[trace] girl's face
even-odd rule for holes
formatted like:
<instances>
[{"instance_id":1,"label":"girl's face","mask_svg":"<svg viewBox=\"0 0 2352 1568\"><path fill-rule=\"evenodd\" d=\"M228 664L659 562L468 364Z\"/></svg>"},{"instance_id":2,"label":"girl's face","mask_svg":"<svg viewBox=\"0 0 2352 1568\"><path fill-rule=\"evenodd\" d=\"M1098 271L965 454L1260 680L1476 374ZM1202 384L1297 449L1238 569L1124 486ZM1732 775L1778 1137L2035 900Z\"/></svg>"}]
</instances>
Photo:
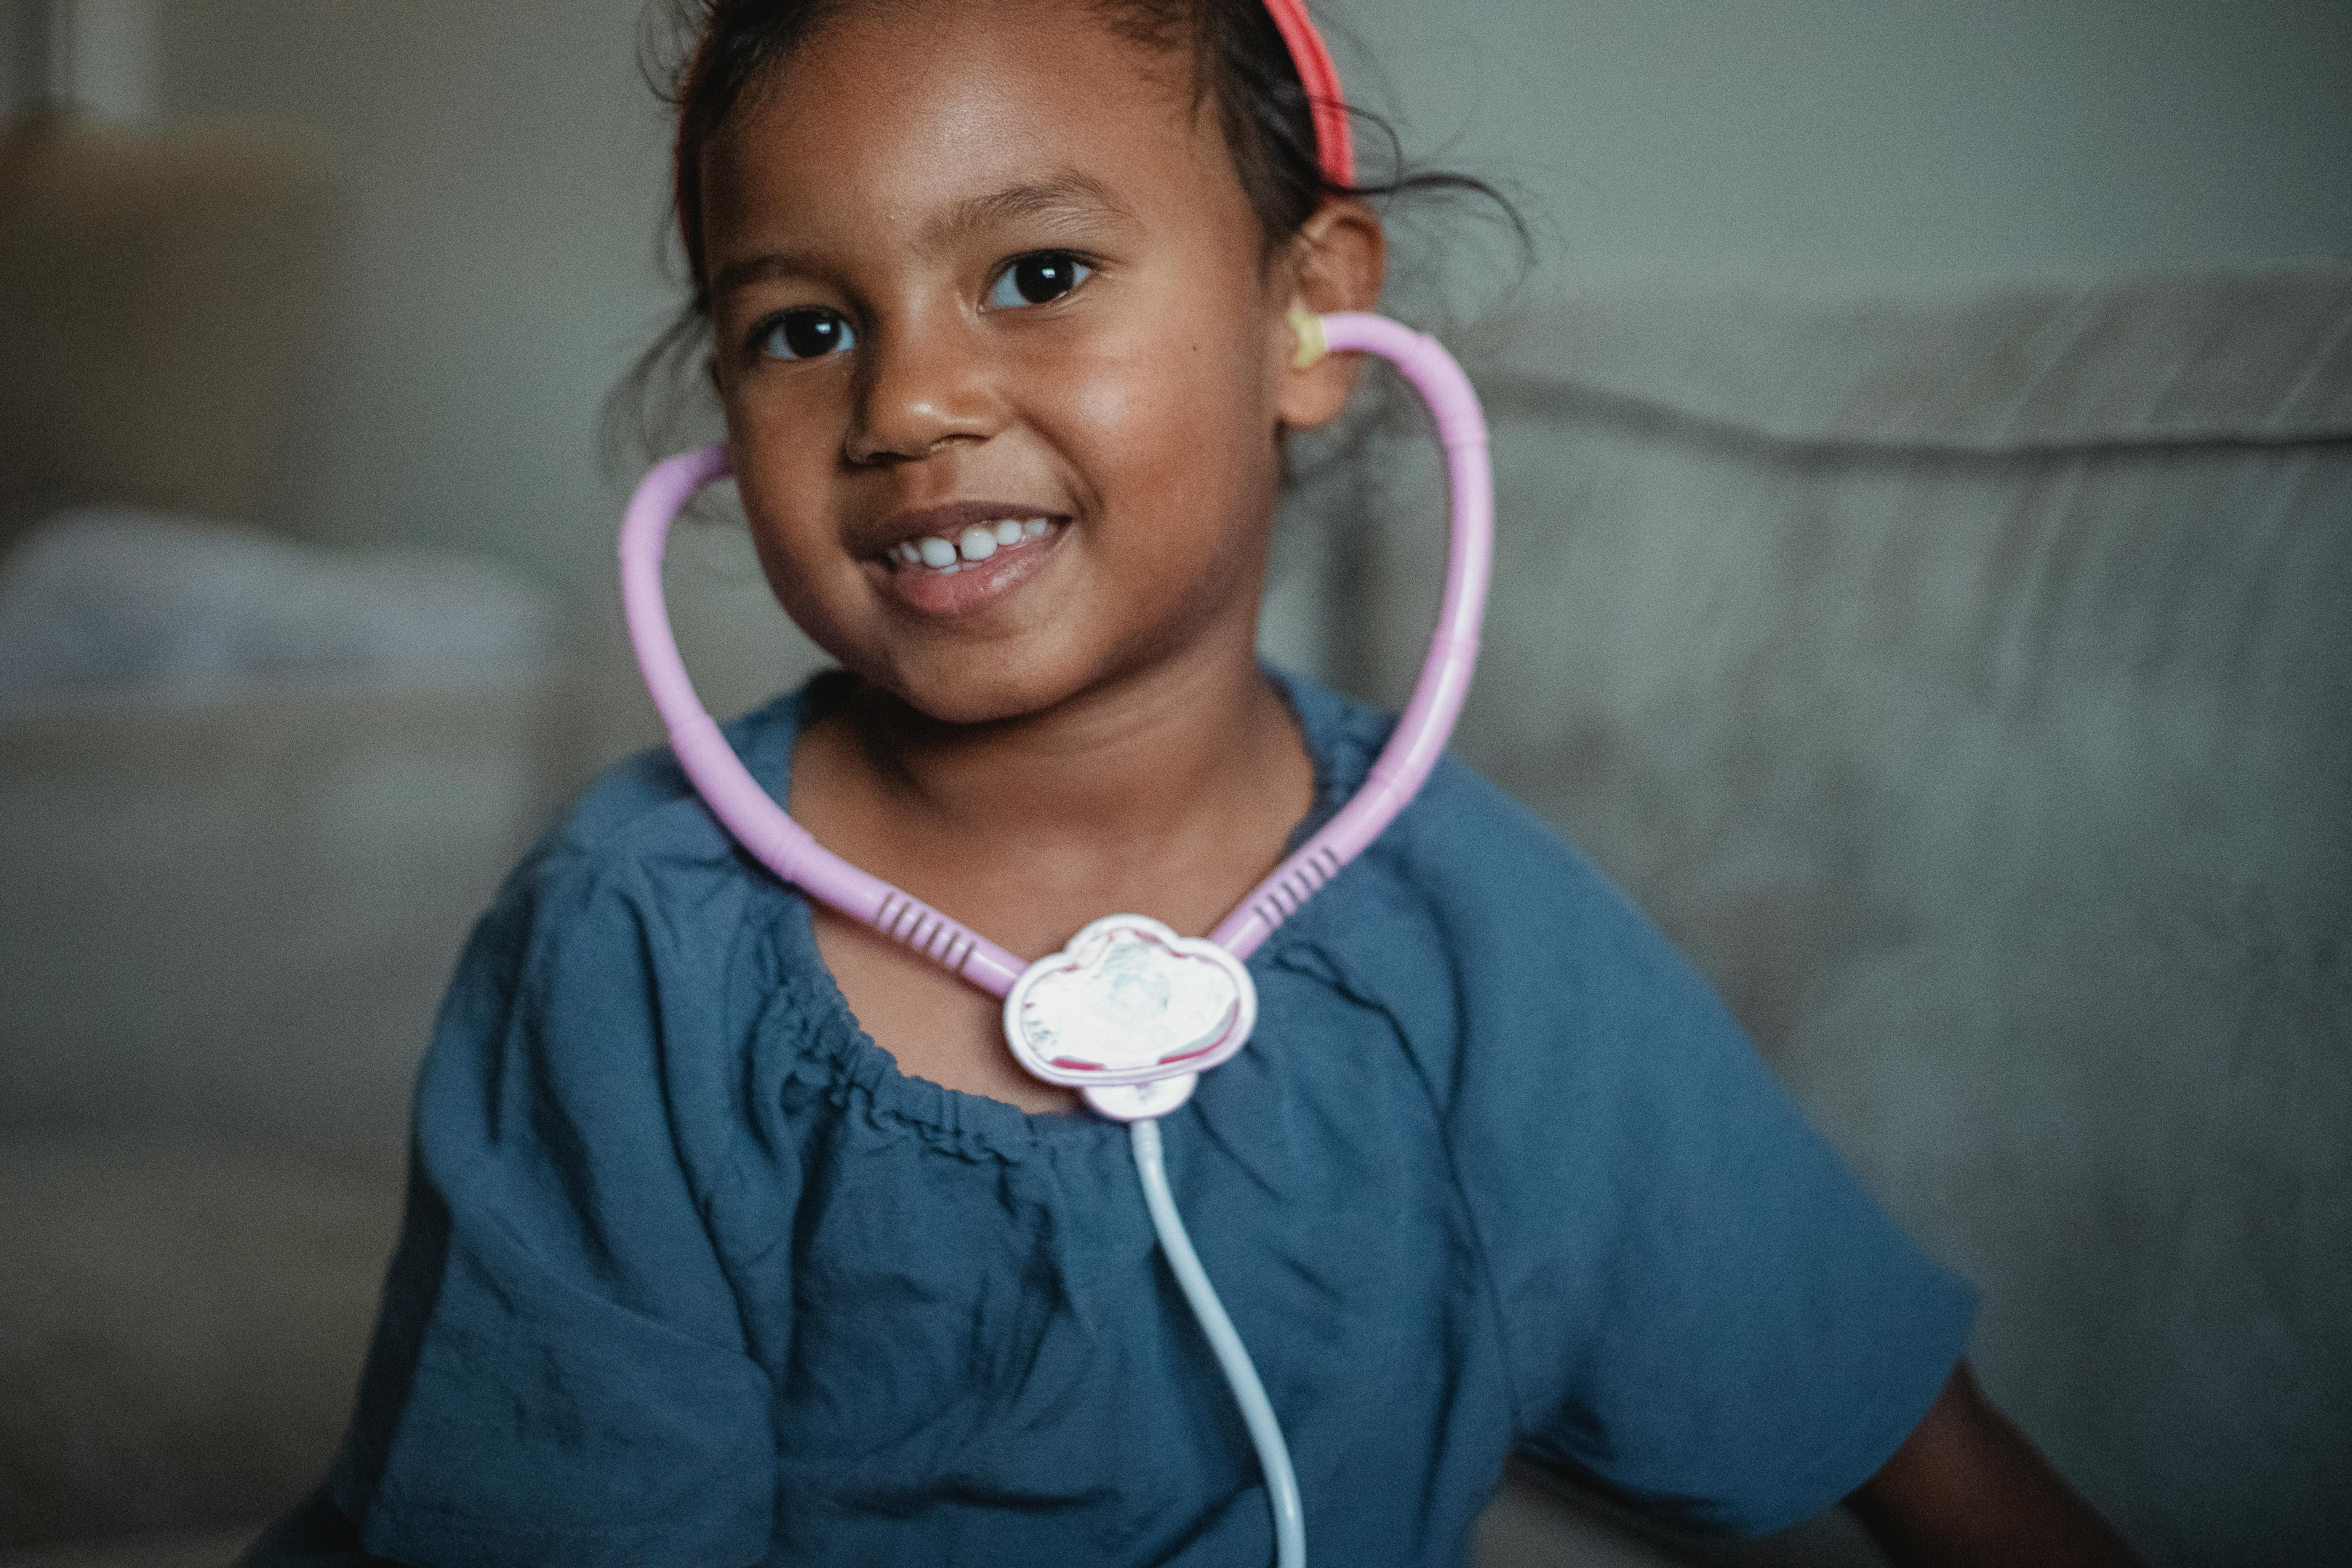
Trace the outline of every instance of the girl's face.
<instances>
[{"instance_id":1,"label":"girl's face","mask_svg":"<svg viewBox=\"0 0 2352 1568\"><path fill-rule=\"evenodd\" d=\"M717 375L751 528L771 584L793 619L842 663L937 719L966 723L1031 714L1155 666L1203 655L1249 658L1279 474L1281 428L1327 419L1345 398L1344 372L1295 373L1285 314L1298 283L1291 249L1269 258L1208 100L1194 102L1187 60L1156 54L1106 27L1082 0L863 6L822 25L743 102L707 153L703 174Z\"/></svg>"}]
</instances>

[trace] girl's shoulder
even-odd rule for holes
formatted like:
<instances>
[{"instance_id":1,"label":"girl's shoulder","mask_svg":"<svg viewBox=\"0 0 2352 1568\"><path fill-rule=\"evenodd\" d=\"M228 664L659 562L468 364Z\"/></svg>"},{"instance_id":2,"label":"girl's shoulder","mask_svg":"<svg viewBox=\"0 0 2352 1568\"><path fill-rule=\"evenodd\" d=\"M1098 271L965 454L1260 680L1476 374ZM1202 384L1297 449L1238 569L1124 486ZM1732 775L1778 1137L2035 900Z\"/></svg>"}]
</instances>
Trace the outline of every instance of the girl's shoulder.
<instances>
[{"instance_id":1,"label":"girl's shoulder","mask_svg":"<svg viewBox=\"0 0 2352 1568\"><path fill-rule=\"evenodd\" d=\"M526 1100L571 1127L594 1130L587 1143L603 1149L667 1147L674 1135L696 1144L696 1168L726 1141L743 1107L737 1067L756 1035L798 1033L790 1026L832 992L814 951L803 904L736 847L709 814L667 747L626 758L595 779L517 866L471 934L446 994L420 1081L417 1118L445 1170L488 1160L516 1139L514 1085L530 1085ZM797 727L797 692L729 723L729 738L757 777L775 786Z\"/></svg>"},{"instance_id":2,"label":"girl's shoulder","mask_svg":"<svg viewBox=\"0 0 2352 1568\"><path fill-rule=\"evenodd\" d=\"M1341 896L1318 900L1393 929L1410 930L1477 964L1483 954L1502 963L1524 946L1649 946L1656 936L1640 910L1606 875L1547 822L1450 752L1439 760L1416 798L1360 858L1360 874L1341 873ZM1333 815L1360 788L1395 725L1395 717L1298 676L1279 677L1317 761L1318 799L1315 814L1300 829L1300 841Z\"/></svg>"},{"instance_id":3,"label":"girl's shoulder","mask_svg":"<svg viewBox=\"0 0 2352 1568\"><path fill-rule=\"evenodd\" d=\"M686 854L697 858L731 854L730 842L699 801L668 745L644 750L606 768L571 804L525 858L525 868L542 862L562 862L577 869L616 866L653 855ZM814 683L781 696L722 725L722 731L751 773L773 793L781 793L788 779L793 742L804 721Z\"/></svg>"},{"instance_id":4,"label":"girl's shoulder","mask_svg":"<svg viewBox=\"0 0 2352 1568\"><path fill-rule=\"evenodd\" d=\"M1582 1059L1617 1070L1635 1065L1622 1047L1641 1040L1648 1061L1670 1060L1687 1049L1748 1054L1743 1036L1711 990L1634 901L1544 820L1450 752L1438 763L1416 799L1276 937L1274 961L1312 970L1389 1013L1441 1082L1452 1076L1454 1053L1474 1034L1486 1058ZM1291 681L1291 696L1318 761L1318 818L1337 809L1366 776L1393 725L1386 716L1307 682Z\"/></svg>"},{"instance_id":5,"label":"girl's shoulder","mask_svg":"<svg viewBox=\"0 0 2352 1568\"><path fill-rule=\"evenodd\" d=\"M583 1022L602 1017L607 1026L579 1032L612 1043L629 1034L620 1021L634 1016L650 1021L667 998L730 994L738 981L772 986L803 975L815 962L810 942L792 940L798 897L760 868L709 815L667 746L635 754L606 770L581 794L514 868L472 933L449 992L436 1039L478 1034L486 1041L514 1016L578 1012ZM805 694L795 691L724 726L738 753L763 784L781 790ZM741 1025L732 1002L700 1021L712 1026ZM564 1031L536 1031L543 1044L563 1044Z\"/></svg>"}]
</instances>

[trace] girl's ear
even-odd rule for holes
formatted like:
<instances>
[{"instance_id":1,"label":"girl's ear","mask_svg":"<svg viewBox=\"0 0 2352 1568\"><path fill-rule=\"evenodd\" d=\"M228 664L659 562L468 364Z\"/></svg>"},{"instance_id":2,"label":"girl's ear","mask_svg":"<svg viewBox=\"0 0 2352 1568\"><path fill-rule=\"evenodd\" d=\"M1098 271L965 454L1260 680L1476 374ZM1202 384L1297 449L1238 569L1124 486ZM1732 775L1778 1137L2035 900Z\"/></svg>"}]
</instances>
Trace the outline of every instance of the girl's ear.
<instances>
[{"instance_id":1,"label":"girl's ear","mask_svg":"<svg viewBox=\"0 0 2352 1568\"><path fill-rule=\"evenodd\" d=\"M1385 272L1385 237L1377 215L1360 200L1342 198L1327 201L1307 222L1291 242L1285 268L1289 282L1284 310L1318 314L1370 310L1378 301ZM1344 409L1360 372L1360 353L1326 354L1301 368L1295 329L1282 312L1275 313L1271 330L1277 335L1281 382L1276 402L1278 420L1287 427L1305 428L1327 424Z\"/></svg>"}]
</instances>

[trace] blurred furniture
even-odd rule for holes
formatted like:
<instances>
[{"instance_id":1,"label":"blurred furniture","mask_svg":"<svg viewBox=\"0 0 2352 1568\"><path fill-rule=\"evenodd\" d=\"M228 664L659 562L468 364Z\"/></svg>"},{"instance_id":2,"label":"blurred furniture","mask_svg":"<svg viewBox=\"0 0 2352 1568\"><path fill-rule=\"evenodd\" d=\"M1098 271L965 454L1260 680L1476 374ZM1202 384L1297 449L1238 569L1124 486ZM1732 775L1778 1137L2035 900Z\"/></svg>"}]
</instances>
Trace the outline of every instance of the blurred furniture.
<instances>
[{"instance_id":1,"label":"blurred furniture","mask_svg":"<svg viewBox=\"0 0 2352 1568\"><path fill-rule=\"evenodd\" d=\"M1892 1209L1985 1293L1975 1352L1987 1389L2158 1564L2338 1561L2352 1532L2352 272L2182 276L1888 302L1637 289L1562 300L1489 324L1468 346L1496 426L1501 534L1492 615L1458 749L1569 834L1655 916L1738 1012L1777 1068ZM1361 586L1339 642L1355 681L1394 700L1420 658L1438 567L1429 468L1413 436L1363 468L1389 488L1306 496Z\"/></svg>"},{"instance_id":2,"label":"blurred furniture","mask_svg":"<svg viewBox=\"0 0 2352 1568\"><path fill-rule=\"evenodd\" d=\"M210 126L165 132L47 118L0 125L0 550L27 523L71 501L121 501L223 519L251 519L328 278L333 193L331 159L317 139L285 126Z\"/></svg>"},{"instance_id":3,"label":"blurred furniture","mask_svg":"<svg viewBox=\"0 0 2352 1568\"><path fill-rule=\"evenodd\" d=\"M341 1432L399 1207L402 1130L412 1073L463 932L571 778L574 700L547 638L552 608L482 564L326 550L253 530L330 264L333 188L327 159L310 137L273 127L105 129L54 120L0 132L0 1561L155 1565L226 1561L241 1536L313 1484Z\"/></svg>"}]
</instances>

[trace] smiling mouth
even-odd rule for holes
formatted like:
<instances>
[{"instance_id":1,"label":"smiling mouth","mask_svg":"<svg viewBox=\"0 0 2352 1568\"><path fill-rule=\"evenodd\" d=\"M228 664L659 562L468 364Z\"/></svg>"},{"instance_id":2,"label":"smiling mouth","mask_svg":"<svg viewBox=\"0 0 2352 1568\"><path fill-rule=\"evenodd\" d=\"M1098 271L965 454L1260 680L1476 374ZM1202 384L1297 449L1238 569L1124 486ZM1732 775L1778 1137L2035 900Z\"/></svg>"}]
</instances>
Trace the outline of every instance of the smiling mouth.
<instances>
[{"instance_id":1,"label":"smiling mouth","mask_svg":"<svg viewBox=\"0 0 2352 1568\"><path fill-rule=\"evenodd\" d=\"M926 619L961 619L1002 604L1045 571L1071 529L1067 517L1031 510L1018 503L962 502L902 514L898 523L908 532L865 561L878 587L900 606Z\"/></svg>"},{"instance_id":2,"label":"smiling mouth","mask_svg":"<svg viewBox=\"0 0 2352 1568\"><path fill-rule=\"evenodd\" d=\"M885 552L883 559L895 573L951 575L990 561L1002 552L1024 549L1048 540L1056 529L1055 520L1042 516L1011 517L976 522L959 530L951 536L933 534L907 539Z\"/></svg>"}]
</instances>

